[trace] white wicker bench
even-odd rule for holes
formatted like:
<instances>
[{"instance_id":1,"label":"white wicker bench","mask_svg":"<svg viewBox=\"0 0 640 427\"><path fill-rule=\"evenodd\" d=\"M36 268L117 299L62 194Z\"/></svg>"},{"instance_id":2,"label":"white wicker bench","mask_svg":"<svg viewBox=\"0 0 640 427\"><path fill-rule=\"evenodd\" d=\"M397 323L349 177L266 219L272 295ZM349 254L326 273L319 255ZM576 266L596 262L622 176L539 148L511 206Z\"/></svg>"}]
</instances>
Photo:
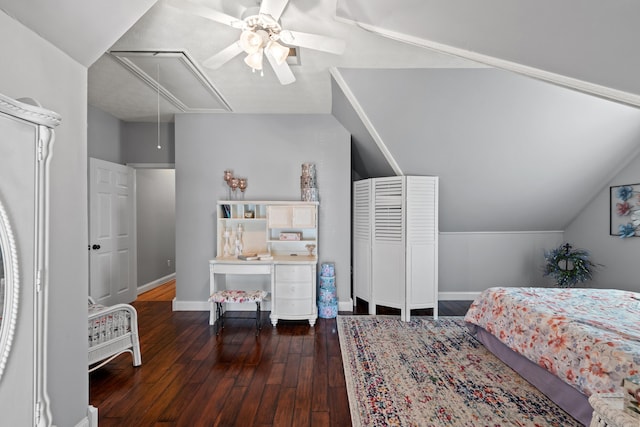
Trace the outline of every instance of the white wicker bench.
<instances>
[{"instance_id":1,"label":"white wicker bench","mask_svg":"<svg viewBox=\"0 0 640 427\"><path fill-rule=\"evenodd\" d=\"M97 304L89 297L88 314L88 338L89 342L88 357L89 373L103 366L121 354L128 352L132 354L133 366L140 366L142 362L139 342L138 331L137 313L134 307L128 304L119 304L107 307Z\"/></svg>"}]
</instances>

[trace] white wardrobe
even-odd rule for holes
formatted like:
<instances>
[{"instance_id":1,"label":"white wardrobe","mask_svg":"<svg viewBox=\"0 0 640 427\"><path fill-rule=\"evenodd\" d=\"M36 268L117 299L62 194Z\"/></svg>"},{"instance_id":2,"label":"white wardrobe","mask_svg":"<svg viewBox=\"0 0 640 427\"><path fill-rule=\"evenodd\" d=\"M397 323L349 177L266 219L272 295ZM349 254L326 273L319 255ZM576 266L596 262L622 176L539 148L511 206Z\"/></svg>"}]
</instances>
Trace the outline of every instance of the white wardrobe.
<instances>
[{"instance_id":1,"label":"white wardrobe","mask_svg":"<svg viewBox=\"0 0 640 427\"><path fill-rule=\"evenodd\" d=\"M402 320L409 321L411 309L433 308L433 316L437 319L438 299L438 177L424 176L400 176L394 177L374 178L353 182L353 263L354 305L357 297L369 303L369 314L376 314L376 305L401 309Z\"/></svg>"},{"instance_id":2,"label":"white wardrobe","mask_svg":"<svg viewBox=\"0 0 640 427\"><path fill-rule=\"evenodd\" d=\"M49 239L48 235L49 219L49 165L54 137L54 129L61 121L61 116L41 107L31 99L15 100L0 94L0 253L0 401L0 426L28 426L47 427L53 424L49 398L46 385L47 379L47 315L49 284Z\"/></svg>"}]
</instances>

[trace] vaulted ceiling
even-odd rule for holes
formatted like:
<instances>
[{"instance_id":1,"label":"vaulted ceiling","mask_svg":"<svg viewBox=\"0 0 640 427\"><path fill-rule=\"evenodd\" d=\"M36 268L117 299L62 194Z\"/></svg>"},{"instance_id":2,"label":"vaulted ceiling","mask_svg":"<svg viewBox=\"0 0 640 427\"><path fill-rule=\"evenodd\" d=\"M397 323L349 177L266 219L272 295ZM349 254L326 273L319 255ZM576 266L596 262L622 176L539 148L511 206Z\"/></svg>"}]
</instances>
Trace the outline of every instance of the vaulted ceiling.
<instances>
[{"instance_id":1,"label":"vaulted ceiling","mask_svg":"<svg viewBox=\"0 0 640 427\"><path fill-rule=\"evenodd\" d=\"M332 36L346 41L347 48L342 56L304 49L300 52L301 65L292 66L298 80L294 85L280 86L267 66L265 77L252 76L240 55L217 70L204 69L204 73L235 112L327 112L331 109L329 67L360 68L448 68L493 66L514 71L634 105L640 105L640 55L636 46L640 31L635 19L640 15L640 3L627 1L569 0L560 3L549 0L505 2L501 0L489 0L479 3L473 0L438 1L428 0L289 0L280 22L285 28ZM42 0L0 0L0 8L38 33L90 69L89 102L123 120L155 120L152 86L143 91L140 81L106 54L109 50L185 51L198 65L239 38L239 30L171 7L168 0L113 0L107 3L64 0L53 2ZM261 0L175 0L173 4L188 1L237 17L259 4Z\"/></svg>"},{"instance_id":2,"label":"vaulted ceiling","mask_svg":"<svg viewBox=\"0 0 640 427\"><path fill-rule=\"evenodd\" d=\"M81 1L0 0L0 8L88 67L88 102L124 121L157 121L158 88L129 71L110 51L180 52L209 83L225 109L237 113L333 113L352 134L356 172L363 176L398 174L436 174L442 177L441 209L449 213L442 224L444 230L542 230L564 228L621 167L637 155L640 148L640 52L636 47L640 29L635 22L640 13L640 3L619 0L604 2L597 0L536 1L468 0L290 0L281 18L282 27L344 39L347 47L341 56L301 48L299 52L300 65L291 65L297 82L283 87L267 67L263 77L252 73L239 56L214 71L202 66L204 61L238 39L239 30L170 7L167 0L112 0L107 3ZM235 17L260 3L256 0L190 0ZM180 107L163 96L159 103L163 121L170 121ZM181 81L187 93L194 90L188 83ZM161 83L169 77L164 68Z\"/></svg>"}]
</instances>

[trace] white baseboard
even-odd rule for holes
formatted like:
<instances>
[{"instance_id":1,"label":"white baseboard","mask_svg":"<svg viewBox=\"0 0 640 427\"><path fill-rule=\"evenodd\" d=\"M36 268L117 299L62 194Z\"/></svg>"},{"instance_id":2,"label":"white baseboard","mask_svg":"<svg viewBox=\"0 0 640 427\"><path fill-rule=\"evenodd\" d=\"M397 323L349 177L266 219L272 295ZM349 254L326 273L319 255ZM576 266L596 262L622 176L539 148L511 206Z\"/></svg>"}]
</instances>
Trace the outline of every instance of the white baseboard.
<instances>
[{"instance_id":1,"label":"white baseboard","mask_svg":"<svg viewBox=\"0 0 640 427\"><path fill-rule=\"evenodd\" d=\"M453 300L451 301L468 300L475 300L479 296L481 292L439 292L438 297L439 301L446 301Z\"/></svg>"},{"instance_id":2,"label":"white baseboard","mask_svg":"<svg viewBox=\"0 0 640 427\"><path fill-rule=\"evenodd\" d=\"M172 311L210 311L210 303L206 301L180 301L174 298L172 302ZM227 304L227 310L238 311L255 311L255 304ZM338 306L339 311L353 311L353 301L350 299L346 301L339 301ZM271 301L265 301L261 307L261 311L271 311Z\"/></svg>"},{"instance_id":3,"label":"white baseboard","mask_svg":"<svg viewBox=\"0 0 640 427\"><path fill-rule=\"evenodd\" d=\"M90 404L87 410L87 416L78 422L74 427L98 427L98 409Z\"/></svg>"},{"instance_id":4,"label":"white baseboard","mask_svg":"<svg viewBox=\"0 0 640 427\"><path fill-rule=\"evenodd\" d=\"M144 285L138 287L137 290L138 295L153 289L171 280L174 280L176 276L175 272L173 273L165 276L148 283Z\"/></svg>"},{"instance_id":5,"label":"white baseboard","mask_svg":"<svg viewBox=\"0 0 640 427\"><path fill-rule=\"evenodd\" d=\"M210 311L210 306L209 302L205 301L179 301L176 296L172 302L172 311Z\"/></svg>"},{"instance_id":6,"label":"white baseboard","mask_svg":"<svg viewBox=\"0 0 640 427\"><path fill-rule=\"evenodd\" d=\"M345 311L352 312L353 310L354 303L352 299L350 298L346 301L339 301L338 304L338 310L341 311Z\"/></svg>"}]
</instances>

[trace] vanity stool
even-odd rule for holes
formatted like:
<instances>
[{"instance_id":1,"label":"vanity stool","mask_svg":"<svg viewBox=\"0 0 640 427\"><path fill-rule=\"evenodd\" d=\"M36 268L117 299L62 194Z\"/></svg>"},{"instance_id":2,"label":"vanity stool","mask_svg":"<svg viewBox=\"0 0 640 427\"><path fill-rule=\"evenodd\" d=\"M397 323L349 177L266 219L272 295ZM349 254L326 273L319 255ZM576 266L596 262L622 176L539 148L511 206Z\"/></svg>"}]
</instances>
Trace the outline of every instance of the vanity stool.
<instances>
[{"instance_id":1,"label":"vanity stool","mask_svg":"<svg viewBox=\"0 0 640 427\"><path fill-rule=\"evenodd\" d=\"M224 316L222 304L227 303L256 303L256 315L255 319L256 325L256 337L261 329L261 322L260 318L261 306L262 301L267 297L268 293L262 290L222 290L213 292L208 300L211 302L210 315L210 325L216 324L216 335L219 334L220 329L224 328Z\"/></svg>"}]
</instances>

